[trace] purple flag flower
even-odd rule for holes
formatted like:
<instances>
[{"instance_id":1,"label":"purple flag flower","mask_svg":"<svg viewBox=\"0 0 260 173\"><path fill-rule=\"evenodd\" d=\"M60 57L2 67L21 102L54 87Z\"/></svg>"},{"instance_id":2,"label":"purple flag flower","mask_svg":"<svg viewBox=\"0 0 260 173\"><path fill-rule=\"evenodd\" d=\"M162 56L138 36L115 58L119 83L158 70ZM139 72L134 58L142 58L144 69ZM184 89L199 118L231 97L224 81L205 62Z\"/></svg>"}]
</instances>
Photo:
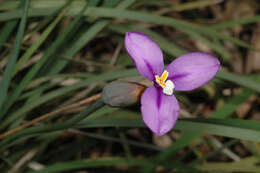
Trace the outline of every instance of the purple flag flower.
<instances>
[{"instance_id":1,"label":"purple flag flower","mask_svg":"<svg viewBox=\"0 0 260 173\"><path fill-rule=\"evenodd\" d=\"M136 32L127 32L125 38L125 46L128 53L134 62L139 73L154 83L154 85L146 89L142 95L141 100L141 109L143 121L155 134L159 136L163 135L173 128L179 115L180 109L177 99L173 94L173 90L180 91L189 91L199 87L207 83L215 76L219 69L220 63L217 58L206 53L198 52L188 53L180 56L172 62L164 69L163 55L161 50L157 44L148 36L142 33Z\"/></svg>"}]
</instances>

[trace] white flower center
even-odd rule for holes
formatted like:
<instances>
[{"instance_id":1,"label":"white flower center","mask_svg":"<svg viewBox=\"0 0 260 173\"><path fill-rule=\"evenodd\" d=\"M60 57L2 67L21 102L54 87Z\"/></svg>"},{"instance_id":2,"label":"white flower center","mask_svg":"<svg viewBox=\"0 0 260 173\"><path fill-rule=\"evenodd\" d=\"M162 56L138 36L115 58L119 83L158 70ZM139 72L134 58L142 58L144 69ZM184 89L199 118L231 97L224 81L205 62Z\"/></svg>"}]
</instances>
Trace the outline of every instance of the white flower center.
<instances>
[{"instance_id":1,"label":"white flower center","mask_svg":"<svg viewBox=\"0 0 260 173\"><path fill-rule=\"evenodd\" d=\"M174 83L170 80L167 80L169 74L168 71L164 70L163 74L159 77L158 75L155 75L156 83L163 88L163 93L167 95L172 95L173 93L173 91L175 87Z\"/></svg>"},{"instance_id":2,"label":"white flower center","mask_svg":"<svg viewBox=\"0 0 260 173\"><path fill-rule=\"evenodd\" d=\"M174 87L175 87L173 82L171 80L167 80L165 84L167 85L163 88L163 93L167 95L172 95L173 93Z\"/></svg>"}]
</instances>

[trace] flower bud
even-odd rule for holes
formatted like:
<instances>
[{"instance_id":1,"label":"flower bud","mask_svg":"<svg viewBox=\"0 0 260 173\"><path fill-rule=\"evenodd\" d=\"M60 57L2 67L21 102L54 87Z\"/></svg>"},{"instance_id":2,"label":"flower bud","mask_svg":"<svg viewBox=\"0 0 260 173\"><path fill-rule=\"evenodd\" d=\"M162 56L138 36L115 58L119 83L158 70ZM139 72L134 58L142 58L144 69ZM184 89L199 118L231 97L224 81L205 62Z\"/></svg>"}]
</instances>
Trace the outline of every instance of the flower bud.
<instances>
[{"instance_id":1,"label":"flower bud","mask_svg":"<svg viewBox=\"0 0 260 173\"><path fill-rule=\"evenodd\" d=\"M110 106L117 107L124 107L133 105L140 101L140 98L143 92L151 83L147 80L142 77L134 77L130 78L126 78L117 80L110 83L105 86L102 92L102 99L104 103Z\"/></svg>"}]
</instances>

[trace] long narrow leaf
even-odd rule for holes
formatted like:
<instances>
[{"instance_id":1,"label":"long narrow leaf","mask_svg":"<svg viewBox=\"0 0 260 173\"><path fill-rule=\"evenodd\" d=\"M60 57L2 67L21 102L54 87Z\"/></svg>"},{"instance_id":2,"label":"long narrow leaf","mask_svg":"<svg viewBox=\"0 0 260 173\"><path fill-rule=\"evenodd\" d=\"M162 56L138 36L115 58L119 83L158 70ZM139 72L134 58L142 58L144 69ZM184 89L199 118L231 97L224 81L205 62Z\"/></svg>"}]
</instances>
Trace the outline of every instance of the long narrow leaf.
<instances>
[{"instance_id":1,"label":"long narrow leaf","mask_svg":"<svg viewBox=\"0 0 260 173\"><path fill-rule=\"evenodd\" d=\"M2 30L1 34L0 35L0 50L1 52L2 48L3 45L9 37L15 28L16 24L17 26L18 20L16 19L9 21L4 27Z\"/></svg>"},{"instance_id":2,"label":"long narrow leaf","mask_svg":"<svg viewBox=\"0 0 260 173\"><path fill-rule=\"evenodd\" d=\"M81 49L88 43L103 29L112 21L110 20L102 19L104 20L100 20L94 24L80 36L80 37L70 48L65 51L62 55L66 57L72 57ZM69 62L70 61L62 60L58 60L54 67L49 70L48 74L56 74L62 70ZM116 8L120 9L124 9L128 7L133 4L136 0L128 0L120 3Z\"/></svg>"},{"instance_id":3,"label":"long narrow leaf","mask_svg":"<svg viewBox=\"0 0 260 173\"><path fill-rule=\"evenodd\" d=\"M146 13L126 10L118 9L113 9L98 7L90 7L85 13L87 16L116 18L124 19L128 19L137 21L148 22L164 25L170 26L175 28L181 31L185 32L185 30L181 30L184 28L189 29L195 32L199 33L203 35L213 36L219 39L223 40L227 40L233 43L246 48L253 49L255 50L255 48L245 42L229 36L220 33L213 29L197 25L184 21L168 17L154 15ZM21 12L18 10L14 12L7 12L0 14L0 21L3 21L9 19L18 18L21 16ZM32 16L42 16L50 14L50 12L54 11L56 8L47 10L41 9L31 9L29 15ZM68 15L74 15L78 13L78 9L76 8L71 8L69 12L68 10Z\"/></svg>"},{"instance_id":4,"label":"long narrow leaf","mask_svg":"<svg viewBox=\"0 0 260 173\"><path fill-rule=\"evenodd\" d=\"M23 90L28 84L31 80L39 71L44 64L51 56L64 42L64 40L66 40L69 34L75 25L79 22L82 15L81 15L85 9L86 9L87 5L82 9L80 16L79 14L74 20L63 32L58 38L46 52L37 64L35 64L25 76L14 91L10 96L8 99L4 108L5 108L0 114L2 116L4 115L16 100L19 96Z\"/></svg>"},{"instance_id":5,"label":"long narrow leaf","mask_svg":"<svg viewBox=\"0 0 260 173\"><path fill-rule=\"evenodd\" d=\"M24 55L20 58L15 67L14 74L15 75L18 71L35 52L42 44L53 30L58 23L62 18L64 14L64 12L61 12L58 16L44 31L36 42L26 51Z\"/></svg>"},{"instance_id":6,"label":"long narrow leaf","mask_svg":"<svg viewBox=\"0 0 260 173\"><path fill-rule=\"evenodd\" d=\"M27 112L38 106L42 105L42 104L47 102L53 99L61 96L68 93L87 86L88 85L99 81L103 81L116 79L120 77L124 77L136 75L138 74L135 68L132 70L123 70L109 73L91 77L90 78L77 83L73 85L58 89L43 96L39 99L30 104L25 107L23 107L20 109L9 115L9 116L5 121L1 123L0 129L2 129L6 127L10 123Z\"/></svg>"},{"instance_id":7,"label":"long narrow leaf","mask_svg":"<svg viewBox=\"0 0 260 173\"><path fill-rule=\"evenodd\" d=\"M217 119L192 119L180 119L175 126L174 129L179 130L190 132L204 133L223 136L254 141L260 142L260 123L247 120ZM80 123L80 127L86 127L84 128L91 127L145 127L145 126L141 118L114 118L110 117L108 118L103 118L92 120L85 121Z\"/></svg>"},{"instance_id":8,"label":"long narrow leaf","mask_svg":"<svg viewBox=\"0 0 260 173\"><path fill-rule=\"evenodd\" d=\"M217 77L223 80L226 80L237 84L251 89L255 91L260 92L260 82L256 82L260 80L253 80L248 77L234 74L227 72L223 71L219 71L217 75Z\"/></svg>"},{"instance_id":9,"label":"long narrow leaf","mask_svg":"<svg viewBox=\"0 0 260 173\"><path fill-rule=\"evenodd\" d=\"M6 68L2 79L0 85L0 109L1 109L5 100L9 86L16 61L19 55L19 52L21 44L25 29L27 16L29 4L29 0L25 0L24 9L24 11L21 22L19 25L19 27L15 43L15 46L13 50L9 60ZM3 116L0 116L0 120L2 117Z\"/></svg>"}]
</instances>

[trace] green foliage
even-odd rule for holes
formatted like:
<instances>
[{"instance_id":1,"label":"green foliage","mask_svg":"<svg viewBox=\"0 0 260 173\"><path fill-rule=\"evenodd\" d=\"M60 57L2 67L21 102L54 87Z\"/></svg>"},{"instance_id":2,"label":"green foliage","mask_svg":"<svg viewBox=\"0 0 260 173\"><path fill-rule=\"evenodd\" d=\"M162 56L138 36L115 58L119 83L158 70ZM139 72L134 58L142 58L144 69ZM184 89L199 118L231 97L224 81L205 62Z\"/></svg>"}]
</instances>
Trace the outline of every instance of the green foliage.
<instances>
[{"instance_id":1,"label":"green foliage","mask_svg":"<svg viewBox=\"0 0 260 173\"><path fill-rule=\"evenodd\" d=\"M1 172L74 172L194 172L259 172L260 138L260 124L255 116L259 111L260 74L237 74L235 68L234 56L244 57L248 51L255 52L259 50L259 45L251 43L236 33L246 27L245 32L260 19L259 14L239 19L219 20L213 25L206 11L211 6L221 7L220 2L211 0L175 3L171 1L101 0L17 0L9 1L0 1L0 121L0 168ZM147 130L140 116L139 104L129 108L113 108L105 106L99 97L103 87L109 82L114 80L138 75L123 46L124 33L133 30L143 32L151 36L160 46L165 54L167 63L184 53L194 51L207 51L219 57L222 63L222 68L214 80L202 88L186 94L176 93L182 109L181 116L171 133L158 139ZM250 107L248 111L240 111L243 104ZM249 57L245 57L240 61L246 61ZM230 158L238 162L228 162Z\"/></svg>"}]
</instances>

